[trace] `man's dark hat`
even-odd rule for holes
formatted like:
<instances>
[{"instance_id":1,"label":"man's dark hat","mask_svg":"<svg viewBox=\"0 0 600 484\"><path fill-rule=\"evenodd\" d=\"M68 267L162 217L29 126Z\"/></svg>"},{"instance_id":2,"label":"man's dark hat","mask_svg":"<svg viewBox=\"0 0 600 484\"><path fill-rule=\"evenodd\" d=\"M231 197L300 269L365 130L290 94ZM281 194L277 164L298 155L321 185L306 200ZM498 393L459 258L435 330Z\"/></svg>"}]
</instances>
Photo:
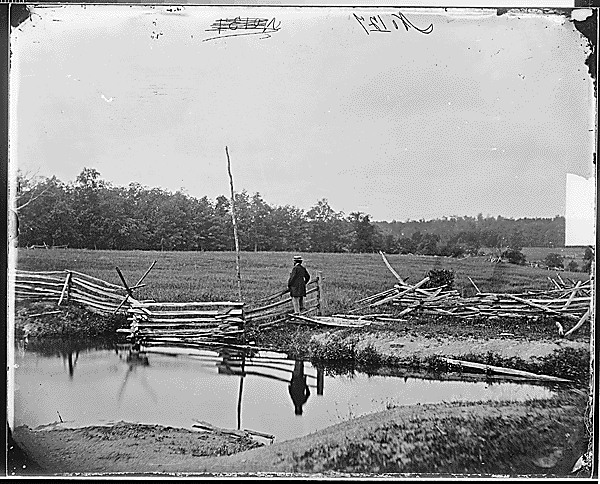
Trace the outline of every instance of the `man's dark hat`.
<instances>
[{"instance_id":1,"label":"man's dark hat","mask_svg":"<svg viewBox=\"0 0 600 484\"><path fill-rule=\"evenodd\" d=\"M295 262L302 262L303 260L301 256L300 255L296 255L296 257L295 255L293 259L294 261Z\"/></svg>"}]
</instances>

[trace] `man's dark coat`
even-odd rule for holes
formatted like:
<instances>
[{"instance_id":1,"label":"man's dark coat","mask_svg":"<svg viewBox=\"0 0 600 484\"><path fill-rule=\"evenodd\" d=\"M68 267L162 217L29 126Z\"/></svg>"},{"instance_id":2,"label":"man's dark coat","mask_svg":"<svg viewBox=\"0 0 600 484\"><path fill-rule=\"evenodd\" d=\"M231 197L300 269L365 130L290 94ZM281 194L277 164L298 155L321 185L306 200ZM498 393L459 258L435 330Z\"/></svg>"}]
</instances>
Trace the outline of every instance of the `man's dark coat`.
<instances>
[{"instance_id":1,"label":"man's dark coat","mask_svg":"<svg viewBox=\"0 0 600 484\"><path fill-rule=\"evenodd\" d=\"M310 276L308 272L305 267L300 264L296 264L292 270L288 282L288 287L290 291L290 295L293 297L302 297L306 296L306 284L310 281Z\"/></svg>"}]
</instances>

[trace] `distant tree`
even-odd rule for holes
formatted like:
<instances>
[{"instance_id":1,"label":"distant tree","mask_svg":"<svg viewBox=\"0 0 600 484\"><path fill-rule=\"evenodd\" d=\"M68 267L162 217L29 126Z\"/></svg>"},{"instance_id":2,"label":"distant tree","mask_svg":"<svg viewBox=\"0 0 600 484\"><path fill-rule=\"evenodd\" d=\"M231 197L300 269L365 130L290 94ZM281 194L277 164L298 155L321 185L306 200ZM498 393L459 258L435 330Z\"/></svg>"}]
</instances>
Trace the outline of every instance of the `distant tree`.
<instances>
[{"instance_id":1,"label":"distant tree","mask_svg":"<svg viewBox=\"0 0 600 484\"><path fill-rule=\"evenodd\" d=\"M396 240L399 254L407 254L416 253L416 245L412 238L406 237L401 237Z\"/></svg>"},{"instance_id":2,"label":"distant tree","mask_svg":"<svg viewBox=\"0 0 600 484\"><path fill-rule=\"evenodd\" d=\"M365 252L373 252L376 248L376 226L370 222L370 215L359 212L352 212L347 220L352 224L352 226L354 233L354 239L351 246L352 252L364 253Z\"/></svg>"},{"instance_id":3,"label":"distant tree","mask_svg":"<svg viewBox=\"0 0 600 484\"><path fill-rule=\"evenodd\" d=\"M456 243L449 242L438 249L439 255L450 257L456 257L454 258L462 257L466 253L466 249L462 246Z\"/></svg>"},{"instance_id":4,"label":"distant tree","mask_svg":"<svg viewBox=\"0 0 600 484\"><path fill-rule=\"evenodd\" d=\"M272 209L263 199L257 191L252 197L250 208L252 217L252 227L251 231L252 245L252 249L255 251L264 250L272 250L271 241L271 233L272 227L270 221L270 216Z\"/></svg>"},{"instance_id":5,"label":"distant tree","mask_svg":"<svg viewBox=\"0 0 600 484\"><path fill-rule=\"evenodd\" d=\"M309 247L310 241L308 229L308 225L305 212L297 207L287 205L280 208L280 212L283 216L281 230L283 233L283 242L284 250L301 251L307 251Z\"/></svg>"},{"instance_id":6,"label":"distant tree","mask_svg":"<svg viewBox=\"0 0 600 484\"><path fill-rule=\"evenodd\" d=\"M76 240L78 236L75 221L78 214L71 201L69 189L53 176L29 185L17 202L23 203L17 206L19 217L19 243L24 246L35 245L69 245L76 248Z\"/></svg>"},{"instance_id":7,"label":"distant tree","mask_svg":"<svg viewBox=\"0 0 600 484\"><path fill-rule=\"evenodd\" d=\"M564 258L560 254L554 253L550 253L545 257L544 262L548 267L552 267L563 268L564 266Z\"/></svg>"},{"instance_id":8,"label":"distant tree","mask_svg":"<svg viewBox=\"0 0 600 484\"><path fill-rule=\"evenodd\" d=\"M306 214L309 229L310 245L310 250L314 252L341 252L344 247L344 238L345 226L342 212L335 212L330 206L327 199L321 199Z\"/></svg>"},{"instance_id":9,"label":"distant tree","mask_svg":"<svg viewBox=\"0 0 600 484\"><path fill-rule=\"evenodd\" d=\"M510 234L509 239L509 248L520 251L523 247L525 238L524 239L523 231L519 229L514 229L512 233Z\"/></svg>"},{"instance_id":10,"label":"distant tree","mask_svg":"<svg viewBox=\"0 0 600 484\"><path fill-rule=\"evenodd\" d=\"M567 270L573 272L577 272L578 270L578 265L576 261L572 260L568 263L567 268Z\"/></svg>"},{"instance_id":11,"label":"distant tree","mask_svg":"<svg viewBox=\"0 0 600 484\"><path fill-rule=\"evenodd\" d=\"M502 253L502 257L506 259L509 263L521 265L524 265L526 261L526 257L521 251L517 249L510 248Z\"/></svg>"},{"instance_id":12,"label":"distant tree","mask_svg":"<svg viewBox=\"0 0 600 484\"><path fill-rule=\"evenodd\" d=\"M382 236L381 243L381 250L386 253L392 254L396 254L399 252L398 247L397 240L393 234L387 234Z\"/></svg>"},{"instance_id":13,"label":"distant tree","mask_svg":"<svg viewBox=\"0 0 600 484\"><path fill-rule=\"evenodd\" d=\"M438 250L437 245L440 240L440 236L436 234L426 233L420 239L417 248L417 253L425 255L438 255Z\"/></svg>"},{"instance_id":14,"label":"distant tree","mask_svg":"<svg viewBox=\"0 0 600 484\"><path fill-rule=\"evenodd\" d=\"M192 197L183 188L174 193L158 188L149 188L133 182L128 187L116 187L103 180L95 168L84 168L74 182L64 183L54 177L50 179L34 178L18 173L14 211L18 218L20 234L18 240L20 246L33 244L66 245L75 248L166 250L234 250L230 198L222 195L213 200ZM294 206L272 207L257 193L252 196L243 191L235 194L238 231L242 250L259 250L339 252L345 251L370 252L381 250L390 253L460 256L466 253L477 254L481 248L495 249L499 256L506 248L519 249L523 246L564 247L564 217L519 219L486 217L479 213L477 217L453 215L442 219L374 222L368 214L353 212L349 217L332 209L326 199L320 200L306 213ZM583 270L590 271L593 252L589 247L583 261ZM524 256L516 254L512 261L523 262Z\"/></svg>"},{"instance_id":15,"label":"distant tree","mask_svg":"<svg viewBox=\"0 0 600 484\"><path fill-rule=\"evenodd\" d=\"M212 236L211 250L234 250L235 246L234 245L233 228L231 214L231 205L229 199L221 194L216 199L214 210L214 222L210 229Z\"/></svg>"}]
</instances>

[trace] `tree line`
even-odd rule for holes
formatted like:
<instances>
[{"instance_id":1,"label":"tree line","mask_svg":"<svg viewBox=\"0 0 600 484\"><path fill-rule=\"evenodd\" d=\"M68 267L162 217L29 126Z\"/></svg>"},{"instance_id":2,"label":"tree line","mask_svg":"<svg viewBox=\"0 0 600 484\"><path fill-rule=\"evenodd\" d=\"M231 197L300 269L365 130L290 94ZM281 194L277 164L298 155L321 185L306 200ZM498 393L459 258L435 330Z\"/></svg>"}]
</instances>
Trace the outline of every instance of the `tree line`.
<instances>
[{"instance_id":1,"label":"tree line","mask_svg":"<svg viewBox=\"0 0 600 484\"><path fill-rule=\"evenodd\" d=\"M19 226L19 247L43 245L93 249L195 251L234 251L234 245L230 198L222 195L213 199L192 197L183 190L172 192L131 183L127 186L116 186L102 179L100 173L92 168L85 168L73 182L64 183L55 177L37 179L18 174L17 207ZM277 206L267 203L259 193L249 194L243 191L235 194L235 209L240 249L246 251L369 252L382 250L388 253L404 253L459 256L468 253L476 253L482 248L497 248L533 246L564 247L564 217L516 219L498 217L454 217L431 220L374 222L369 214L358 211L346 215L333 209L325 198L306 211L290 205Z\"/></svg>"}]
</instances>

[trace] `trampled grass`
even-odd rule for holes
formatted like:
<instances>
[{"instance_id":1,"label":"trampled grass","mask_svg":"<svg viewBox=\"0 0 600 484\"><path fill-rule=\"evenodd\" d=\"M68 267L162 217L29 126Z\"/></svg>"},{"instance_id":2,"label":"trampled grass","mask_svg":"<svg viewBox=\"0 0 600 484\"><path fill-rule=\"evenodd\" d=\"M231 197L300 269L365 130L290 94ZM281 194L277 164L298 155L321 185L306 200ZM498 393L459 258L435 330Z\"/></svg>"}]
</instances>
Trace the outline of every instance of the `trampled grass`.
<instances>
[{"instance_id":1,"label":"trampled grass","mask_svg":"<svg viewBox=\"0 0 600 484\"><path fill-rule=\"evenodd\" d=\"M119 266L129 285L134 285L156 259L156 265L144 281L148 285L135 292L139 299L153 299L157 301L213 301L238 300L235 252L167 252L145 251L104 251L69 249L21 249L18 253L18 269L45 271L56 270L75 270L120 285L120 280L115 268ZM455 273L455 288L466 297L476 292L467 277L472 278L481 291L500 292L519 292L525 289L548 289L552 287L548 277L557 275L544 269L492 263L485 257L458 259L431 256L387 255L389 262L402 277L413 283L420 282L429 269L452 269ZM350 254L306 253L304 264L312 276L321 271L328 313L347 311L354 301L393 287L396 281L379 254ZM242 252L240 266L243 301L252 302L285 289L292 264L293 253L267 252ZM588 274L561 272L561 277L587 281Z\"/></svg>"}]
</instances>

